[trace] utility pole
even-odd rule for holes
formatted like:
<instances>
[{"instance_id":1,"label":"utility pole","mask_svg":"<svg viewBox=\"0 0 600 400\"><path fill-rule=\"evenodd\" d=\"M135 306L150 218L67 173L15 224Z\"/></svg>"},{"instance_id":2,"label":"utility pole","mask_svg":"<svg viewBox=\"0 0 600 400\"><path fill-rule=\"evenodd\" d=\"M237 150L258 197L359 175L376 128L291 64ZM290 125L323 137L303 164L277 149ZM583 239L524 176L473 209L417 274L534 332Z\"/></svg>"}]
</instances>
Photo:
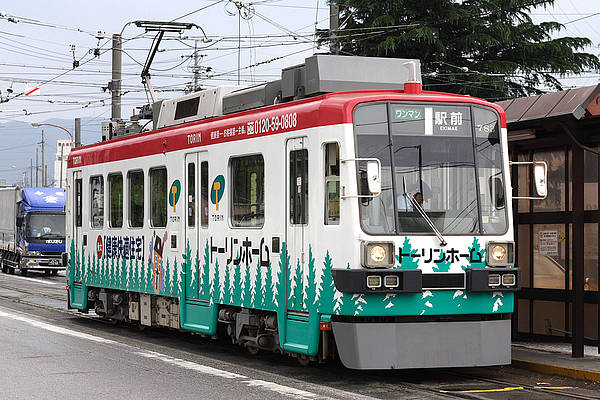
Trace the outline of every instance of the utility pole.
<instances>
[{"instance_id":1,"label":"utility pole","mask_svg":"<svg viewBox=\"0 0 600 400\"><path fill-rule=\"evenodd\" d=\"M34 160L30 159L30 175L29 177L30 185L33 186L33 161Z\"/></svg>"},{"instance_id":2,"label":"utility pole","mask_svg":"<svg viewBox=\"0 0 600 400\"><path fill-rule=\"evenodd\" d=\"M47 187L48 186L47 181L48 176L47 175L47 165L42 166L44 167L44 175L45 179L44 183L44 187Z\"/></svg>"},{"instance_id":3,"label":"utility pole","mask_svg":"<svg viewBox=\"0 0 600 400\"><path fill-rule=\"evenodd\" d=\"M79 118L75 118L75 140L74 147L80 147L81 145L81 119Z\"/></svg>"},{"instance_id":4,"label":"utility pole","mask_svg":"<svg viewBox=\"0 0 600 400\"><path fill-rule=\"evenodd\" d=\"M36 175L35 173L36 179L36 187L39 187L39 183L38 174L39 170L38 155L38 149L36 145L36 169L35 167Z\"/></svg>"},{"instance_id":5,"label":"utility pole","mask_svg":"<svg viewBox=\"0 0 600 400\"><path fill-rule=\"evenodd\" d=\"M340 53L340 47L338 38L337 33L338 28L339 30L339 5L336 0L330 0L330 44L331 42L330 51L331 53L336 55Z\"/></svg>"},{"instance_id":6,"label":"utility pole","mask_svg":"<svg viewBox=\"0 0 600 400\"><path fill-rule=\"evenodd\" d=\"M112 39L112 109L111 120L113 121L121 119L121 84L122 54L122 38L120 34L113 34Z\"/></svg>"},{"instance_id":7,"label":"utility pole","mask_svg":"<svg viewBox=\"0 0 600 400\"><path fill-rule=\"evenodd\" d=\"M198 41L196 39L194 42L194 52L193 56L194 60L194 68L193 73L194 71L193 86L193 90L194 92L198 90L199 82L198 52L197 45Z\"/></svg>"},{"instance_id":8,"label":"utility pole","mask_svg":"<svg viewBox=\"0 0 600 400\"><path fill-rule=\"evenodd\" d=\"M42 136L41 145L41 153L42 173L42 186L46 186L46 182L45 163L45 144L44 135L44 131L42 128L41 133L41 138Z\"/></svg>"}]
</instances>

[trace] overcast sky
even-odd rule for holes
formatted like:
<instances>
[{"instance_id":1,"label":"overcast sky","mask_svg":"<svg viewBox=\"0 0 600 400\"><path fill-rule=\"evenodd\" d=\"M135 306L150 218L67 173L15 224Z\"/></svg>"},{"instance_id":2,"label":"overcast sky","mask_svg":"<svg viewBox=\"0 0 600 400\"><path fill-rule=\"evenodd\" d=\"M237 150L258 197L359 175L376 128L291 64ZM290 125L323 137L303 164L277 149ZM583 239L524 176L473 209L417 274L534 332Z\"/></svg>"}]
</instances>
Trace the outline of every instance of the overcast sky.
<instances>
[{"instance_id":1,"label":"overcast sky","mask_svg":"<svg viewBox=\"0 0 600 400\"><path fill-rule=\"evenodd\" d=\"M175 35L164 41L152 65L152 82L160 98L174 97L190 81L194 38L198 39L202 66L212 68L204 72L202 86L237 85L238 39L238 21L242 38L240 84L245 85L277 79L282 68L300 63L314 52L326 52L328 48L318 49L314 43L315 24L320 28L329 28L329 7L325 0L256 0L253 6L242 10L245 19L238 20L238 10L231 1L159 1L155 0L135 1L27 0L0 2L0 13L21 18L16 24L0 17L0 90L5 99L11 86L14 94L42 85L39 96L17 98L0 104L0 138L2 134L2 122L10 121L37 122L55 118L93 117L99 120L110 119L110 93L101 91L111 78L110 36L124 29L123 80L123 98L122 117L128 118L135 107L148 102L139 76L151 43L151 37L135 26L127 23L136 20L171 20L184 16L178 21L194 23L202 27L211 42L205 43L200 29L187 30L182 41ZM557 0L554 8L536 10L532 15L534 21L551 20L567 23L561 35L589 37L595 45L587 51L600 54L600 14L600 3L596 0ZM595 73L583 78L565 78L565 84L580 86L597 84L599 75ZM3 162L0 142L0 170L10 167ZM72 71L73 56L79 61L80 67ZM93 57L94 48L100 48L101 57Z\"/></svg>"}]
</instances>

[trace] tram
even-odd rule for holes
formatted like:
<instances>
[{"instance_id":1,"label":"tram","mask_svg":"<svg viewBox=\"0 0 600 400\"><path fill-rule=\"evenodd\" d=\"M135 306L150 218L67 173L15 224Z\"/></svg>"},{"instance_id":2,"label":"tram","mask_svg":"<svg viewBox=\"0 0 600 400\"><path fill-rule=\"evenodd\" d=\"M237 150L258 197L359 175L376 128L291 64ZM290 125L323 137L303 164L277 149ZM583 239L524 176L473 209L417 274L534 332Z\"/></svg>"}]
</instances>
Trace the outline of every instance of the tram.
<instances>
[{"instance_id":1,"label":"tram","mask_svg":"<svg viewBox=\"0 0 600 400\"><path fill-rule=\"evenodd\" d=\"M427 368L510 364L511 317L515 292L520 288L520 271L515 262L505 113L497 105L472 97L421 91L419 60L314 55L302 64L282 70L281 80L249 88L219 87L152 104L153 131L145 132L112 124L103 125L105 141L72 150L68 160L67 232L68 254L68 307L84 312L91 310L108 319L146 326L162 326L211 336L224 335L252 352L275 351L296 357L303 363L339 358L346 367L356 369ZM544 191L543 166L537 165L539 192Z\"/></svg>"}]
</instances>

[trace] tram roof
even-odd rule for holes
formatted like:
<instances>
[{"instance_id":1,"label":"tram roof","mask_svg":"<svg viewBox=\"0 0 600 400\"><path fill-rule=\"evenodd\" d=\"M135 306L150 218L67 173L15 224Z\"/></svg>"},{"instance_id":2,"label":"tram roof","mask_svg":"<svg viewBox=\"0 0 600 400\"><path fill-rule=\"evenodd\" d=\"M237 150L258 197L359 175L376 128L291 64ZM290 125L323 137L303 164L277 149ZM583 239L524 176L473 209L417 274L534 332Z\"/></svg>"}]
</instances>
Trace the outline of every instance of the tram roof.
<instances>
[{"instance_id":1,"label":"tram roof","mask_svg":"<svg viewBox=\"0 0 600 400\"><path fill-rule=\"evenodd\" d=\"M134 158L231 141L249 139L260 136L284 133L294 130L351 123L353 109L359 104L367 102L384 101L433 102L476 104L492 107L499 112L502 127L506 128L506 120L504 112L500 106L475 97L447 93L424 91L418 94L408 94L401 90L377 90L375 91L355 91L331 93L264 107L163 128L80 147L72 150L68 158L68 168ZM283 129L259 135L249 135L246 129L242 138L236 133L225 137L211 138L211 133L243 127L247 127L249 123L279 117L291 113L297 113L297 126L291 129Z\"/></svg>"}]
</instances>

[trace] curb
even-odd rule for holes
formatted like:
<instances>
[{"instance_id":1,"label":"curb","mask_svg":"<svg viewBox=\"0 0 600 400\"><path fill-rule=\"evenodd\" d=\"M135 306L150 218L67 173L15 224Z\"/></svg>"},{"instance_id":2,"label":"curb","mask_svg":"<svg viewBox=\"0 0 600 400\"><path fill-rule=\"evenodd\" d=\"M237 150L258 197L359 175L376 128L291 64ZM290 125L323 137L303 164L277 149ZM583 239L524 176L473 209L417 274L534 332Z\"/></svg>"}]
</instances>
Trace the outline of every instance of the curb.
<instances>
[{"instance_id":1,"label":"curb","mask_svg":"<svg viewBox=\"0 0 600 400\"><path fill-rule=\"evenodd\" d=\"M597 382L600 382L600 372L566 367L546 364L526 360L512 359L512 366L523 369L554 375L559 375L581 380L585 380Z\"/></svg>"}]
</instances>

